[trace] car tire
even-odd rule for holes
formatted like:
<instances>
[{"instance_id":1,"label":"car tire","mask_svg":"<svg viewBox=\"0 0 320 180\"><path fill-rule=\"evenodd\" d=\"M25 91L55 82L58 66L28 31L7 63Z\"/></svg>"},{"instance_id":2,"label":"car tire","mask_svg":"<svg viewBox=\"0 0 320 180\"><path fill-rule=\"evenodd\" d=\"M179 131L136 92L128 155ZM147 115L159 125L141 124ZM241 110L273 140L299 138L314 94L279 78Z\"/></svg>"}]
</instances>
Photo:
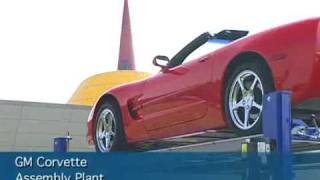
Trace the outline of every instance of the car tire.
<instances>
[{"instance_id":1,"label":"car tire","mask_svg":"<svg viewBox=\"0 0 320 180\"><path fill-rule=\"evenodd\" d=\"M123 127L123 125L119 108L117 107L115 103L110 102L106 102L100 107L98 112L97 115L94 127L94 141L96 149L97 152L106 153L104 152L117 151L122 151L126 150L127 145L126 138Z\"/></svg>"},{"instance_id":2,"label":"car tire","mask_svg":"<svg viewBox=\"0 0 320 180\"><path fill-rule=\"evenodd\" d=\"M261 132L262 124L262 118L261 116L263 108L262 102L264 94L268 93L274 90L274 87L272 77L267 67L255 61L250 61L237 66L230 71L228 75L225 88L224 103L225 114L228 125L228 127L238 134L243 135L247 135L256 134Z\"/></svg>"}]
</instances>

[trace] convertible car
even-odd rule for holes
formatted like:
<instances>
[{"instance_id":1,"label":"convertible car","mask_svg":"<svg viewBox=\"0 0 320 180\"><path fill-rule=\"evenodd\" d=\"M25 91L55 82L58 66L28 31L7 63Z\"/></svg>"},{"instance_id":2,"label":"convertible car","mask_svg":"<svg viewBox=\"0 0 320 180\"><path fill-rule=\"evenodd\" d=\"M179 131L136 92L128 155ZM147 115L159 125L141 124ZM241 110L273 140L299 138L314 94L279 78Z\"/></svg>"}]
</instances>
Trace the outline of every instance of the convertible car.
<instances>
[{"instance_id":1,"label":"convertible car","mask_svg":"<svg viewBox=\"0 0 320 180\"><path fill-rule=\"evenodd\" d=\"M249 36L247 31L229 30L224 30L216 34L204 33L192 41L170 59L165 56L156 56L153 61L153 65L161 67L160 72L155 75L144 80L116 87L103 94L93 107L88 120L88 141L96 146L96 151L103 152L125 150L128 144L149 140L153 140L213 129L229 128L240 134L252 134L261 131L261 114L263 110L262 99L264 94L276 90L292 90L292 99L294 106L298 105L307 101L319 105L320 95L320 18L313 18L281 26ZM200 47L207 43L223 42L227 43L222 47L189 61L188 57Z\"/></svg>"}]
</instances>

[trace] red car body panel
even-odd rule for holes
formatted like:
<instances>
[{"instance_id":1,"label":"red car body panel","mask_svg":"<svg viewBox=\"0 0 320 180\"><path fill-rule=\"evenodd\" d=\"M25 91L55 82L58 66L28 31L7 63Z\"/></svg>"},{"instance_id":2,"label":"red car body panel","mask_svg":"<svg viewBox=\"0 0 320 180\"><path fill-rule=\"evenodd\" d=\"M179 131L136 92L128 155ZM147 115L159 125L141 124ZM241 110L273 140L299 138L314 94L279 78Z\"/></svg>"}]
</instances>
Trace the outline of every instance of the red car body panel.
<instances>
[{"instance_id":1,"label":"red car body panel","mask_svg":"<svg viewBox=\"0 0 320 180\"><path fill-rule=\"evenodd\" d=\"M293 103L297 104L306 100L320 97L320 62L320 18L314 18L282 26L250 36L234 42L224 47L204 56L157 74L145 80L121 86L106 92L93 108L93 113L88 122L88 139L92 142L93 138L95 118L100 105L102 104L106 97L112 97L118 102L121 112L125 132L129 143L162 138L184 134L211 129L226 128L226 121L224 115L224 105L223 105L226 74L230 63L238 57L244 54L253 53L257 54L263 58L271 71L276 90L289 90L293 92Z\"/></svg>"}]
</instances>

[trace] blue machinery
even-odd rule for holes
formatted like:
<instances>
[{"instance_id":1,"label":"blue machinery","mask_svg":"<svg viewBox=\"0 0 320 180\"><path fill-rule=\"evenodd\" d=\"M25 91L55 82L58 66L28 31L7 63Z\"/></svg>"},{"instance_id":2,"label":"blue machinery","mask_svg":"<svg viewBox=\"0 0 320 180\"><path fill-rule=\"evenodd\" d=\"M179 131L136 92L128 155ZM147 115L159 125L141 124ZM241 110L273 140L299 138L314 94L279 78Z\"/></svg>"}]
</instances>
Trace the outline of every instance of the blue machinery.
<instances>
[{"instance_id":1,"label":"blue machinery","mask_svg":"<svg viewBox=\"0 0 320 180\"><path fill-rule=\"evenodd\" d=\"M291 146L292 142L291 131L292 120L291 113L291 92L284 92L276 92L266 95L263 102L264 110L262 113L263 121L263 134L266 139L270 141L272 150L274 150L279 153L291 153Z\"/></svg>"},{"instance_id":2,"label":"blue machinery","mask_svg":"<svg viewBox=\"0 0 320 180\"><path fill-rule=\"evenodd\" d=\"M246 153L249 152L256 152L261 157L261 163L269 166L274 166L273 171L269 174L272 179L293 179L294 176L292 170L292 140L300 140L312 142L312 141L319 142L320 138L320 132L315 115L311 114L310 116L310 120L313 125L312 127L306 124L304 121L292 118L291 108L292 110L291 101L291 93L287 91L278 91L280 92L275 92L265 95L263 102L264 110L262 113L263 123L263 138L257 139L248 139L247 142L242 144L242 152ZM251 163L255 165L255 167L249 167L250 171L254 174L257 169L256 164L258 163ZM251 177L256 177L256 174Z\"/></svg>"},{"instance_id":3,"label":"blue machinery","mask_svg":"<svg viewBox=\"0 0 320 180\"><path fill-rule=\"evenodd\" d=\"M310 114L310 119L312 126L307 125L303 120L297 119L292 119L291 93L287 91L277 91L265 95L263 102L264 109L262 113L263 122L262 126L263 132L263 139L254 140L251 144L252 145L241 149L245 151L250 151L251 146L251 151L262 152L276 152L282 154L290 154L292 150L292 140L298 140L312 142L320 142L320 131L317 120L314 114ZM247 144L250 145L250 139ZM256 146L252 146L253 143Z\"/></svg>"},{"instance_id":4,"label":"blue machinery","mask_svg":"<svg viewBox=\"0 0 320 180\"><path fill-rule=\"evenodd\" d=\"M303 140L312 142L313 141L320 141L320 132L317 121L315 115L311 114L310 116L310 120L313 125L312 127L308 125L303 121L299 119L293 119L291 111L292 108L291 103L291 93L287 91L278 91L266 95L263 103L264 107L264 111L262 112L263 122L263 134L265 139L270 139L274 146L273 150L279 153L290 153L291 151L292 140Z\"/></svg>"},{"instance_id":5,"label":"blue machinery","mask_svg":"<svg viewBox=\"0 0 320 180\"><path fill-rule=\"evenodd\" d=\"M263 105L264 109L262 113L263 122L262 126L263 134L263 138L257 138L247 139L245 143L242 144L242 153L246 155L245 157L248 162L248 175L245 179L251 180L259 177L259 173L264 165L265 166L269 167L269 171L270 172L266 173L269 179L278 179L276 180L285 179L292 179L293 175L292 170L292 161L291 154L292 138L291 129L292 125L291 108L291 93L286 91L282 91L280 92L275 92L265 95L263 101ZM253 156L252 158L248 158L248 156ZM261 159L256 157L260 156ZM271 167L277 167L275 168L270 168Z\"/></svg>"}]
</instances>

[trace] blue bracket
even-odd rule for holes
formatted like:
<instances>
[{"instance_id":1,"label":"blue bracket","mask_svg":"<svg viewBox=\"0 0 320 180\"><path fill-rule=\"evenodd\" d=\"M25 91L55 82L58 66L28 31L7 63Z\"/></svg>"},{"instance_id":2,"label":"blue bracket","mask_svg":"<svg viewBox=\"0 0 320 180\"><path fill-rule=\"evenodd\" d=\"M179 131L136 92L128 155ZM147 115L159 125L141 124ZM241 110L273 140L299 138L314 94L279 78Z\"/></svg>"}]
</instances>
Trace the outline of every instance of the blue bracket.
<instances>
[{"instance_id":1,"label":"blue bracket","mask_svg":"<svg viewBox=\"0 0 320 180\"><path fill-rule=\"evenodd\" d=\"M311 115L311 119L309 119L313 121L314 128L308 125L303 121L299 119L293 119L292 130L292 138L295 140L310 141L310 142L314 141L315 142L319 142L320 138L320 131L316 117Z\"/></svg>"}]
</instances>

